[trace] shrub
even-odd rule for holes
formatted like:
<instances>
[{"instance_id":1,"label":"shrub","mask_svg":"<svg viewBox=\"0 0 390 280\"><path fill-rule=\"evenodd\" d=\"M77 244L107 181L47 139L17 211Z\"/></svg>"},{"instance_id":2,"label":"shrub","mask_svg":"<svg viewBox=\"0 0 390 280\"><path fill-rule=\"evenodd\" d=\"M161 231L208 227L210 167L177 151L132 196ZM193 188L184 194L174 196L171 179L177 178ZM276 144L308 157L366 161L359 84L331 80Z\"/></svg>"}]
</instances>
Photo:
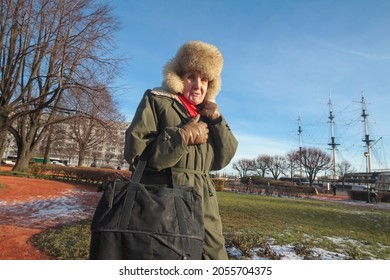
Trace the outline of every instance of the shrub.
<instances>
[{"instance_id":1,"label":"shrub","mask_svg":"<svg viewBox=\"0 0 390 280\"><path fill-rule=\"evenodd\" d=\"M368 196L367 191L362 191L351 190L347 191L349 198L352 200L367 201ZM390 202L390 192L378 192L377 195L378 202Z\"/></svg>"},{"instance_id":2,"label":"shrub","mask_svg":"<svg viewBox=\"0 0 390 280\"><path fill-rule=\"evenodd\" d=\"M215 186L216 191L223 191L224 189L224 184L225 180L223 179L216 178L212 178L212 180Z\"/></svg>"},{"instance_id":3,"label":"shrub","mask_svg":"<svg viewBox=\"0 0 390 280\"><path fill-rule=\"evenodd\" d=\"M122 178L123 179L130 179L131 175L130 171L126 170L106 169L101 168L85 167L79 167L57 166L53 165L48 167L48 171L50 171L53 177L61 179L74 180L78 182L82 182L92 184L100 184L109 181Z\"/></svg>"},{"instance_id":4,"label":"shrub","mask_svg":"<svg viewBox=\"0 0 390 280\"><path fill-rule=\"evenodd\" d=\"M261 176L246 176L245 176L241 178L240 181L243 184L247 184L249 177L251 177L252 181L252 184L257 185L263 185L268 183L266 182L270 182L274 181L271 179L267 179Z\"/></svg>"},{"instance_id":5,"label":"shrub","mask_svg":"<svg viewBox=\"0 0 390 280\"><path fill-rule=\"evenodd\" d=\"M353 200L363 201L367 201L368 197L367 191L348 190L347 192L350 199Z\"/></svg>"},{"instance_id":6,"label":"shrub","mask_svg":"<svg viewBox=\"0 0 390 280\"><path fill-rule=\"evenodd\" d=\"M378 195L378 201L385 202L390 202L390 192L379 192Z\"/></svg>"},{"instance_id":7,"label":"shrub","mask_svg":"<svg viewBox=\"0 0 390 280\"><path fill-rule=\"evenodd\" d=\"M46 171L45 165L44 167L43 165L39 163L34 163L36 164L32 164L29 166L29 170L34 176L39 177L43 176L43 175Z\"/></svg>"}]
</instances>

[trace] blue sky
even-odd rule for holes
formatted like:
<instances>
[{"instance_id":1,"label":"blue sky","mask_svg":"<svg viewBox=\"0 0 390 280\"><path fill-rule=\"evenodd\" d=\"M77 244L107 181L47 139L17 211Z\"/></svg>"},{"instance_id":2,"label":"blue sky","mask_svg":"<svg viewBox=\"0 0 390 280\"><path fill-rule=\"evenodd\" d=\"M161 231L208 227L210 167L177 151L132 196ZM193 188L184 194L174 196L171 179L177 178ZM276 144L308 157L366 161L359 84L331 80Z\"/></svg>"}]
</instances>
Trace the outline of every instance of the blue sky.
<instances>
[{"instance_id":1,"label":"blue sky","mask_svg":"<svg viewBox=\"0 0 390 280\"><path fill-rule=\"evenodd\" d=\"M221 50L225 61L222 76L222 89L216 100L240 144L233 162L245 158L253 159L262 154L273 155L282 155L299 147L298 118L300 114L302 129L302 142L304 147L318 147L329 152L330 130L328 101L332 100L335 125L335 135L338 146L336 161L348 160L359 171L365 171L365 165L363 136L364 128L361 116L361 99L363 94L369 116L369 134L375 142L372 155L372 169L389 168L386 158L389 154L390 133L388 127L390 120L390 0L330 0L326 1L304 0L269 0L237 1L215 0L157 1L107 0L121 24L121 30L115 35L117 47L116 52L128 58L115 82L116 88L115 92L122 112L130 122L144 90L161 85L163 66L184 42L191 40L201 40L215 45ZM231 166L223 171L231 172Z\"/></svg>"}]
</instances>

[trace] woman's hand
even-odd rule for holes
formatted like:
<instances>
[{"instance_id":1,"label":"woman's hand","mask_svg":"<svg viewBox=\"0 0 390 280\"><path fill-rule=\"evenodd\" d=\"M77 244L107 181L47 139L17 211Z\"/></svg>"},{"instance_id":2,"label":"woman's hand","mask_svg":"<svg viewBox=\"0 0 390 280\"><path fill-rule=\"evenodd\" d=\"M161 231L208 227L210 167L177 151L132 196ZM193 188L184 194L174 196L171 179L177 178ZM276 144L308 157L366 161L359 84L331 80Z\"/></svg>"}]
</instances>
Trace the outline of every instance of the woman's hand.
<instances>
[{"instance_id":1,"label":"woman's hand","mask_svg":"<svg viewBox=\"0 0 390 280\"><path fill-rule=\"evenodd\" d=\"M182 137L187 144L190 145L194 145L203 144L207 142L208 137L208 133L209 131L206 123L200 121L200 115L198 114L197 116L192 119L186 124L181 128L179 128L179 132L181 133Z\"/></svg>"},{"instance_id":2,"label":"woman's hand","mask_svg":"<svg viewBox=\"0 0 390 280\"><path fill-rule=\"evenodd\" d=\"M218 105L215 103L211 101L206 101L206 100L200 105L200 109L199 114L204 117L210 120L210 121L214 121L218 119L221 116Z\"/></svg>"}]
</instances>

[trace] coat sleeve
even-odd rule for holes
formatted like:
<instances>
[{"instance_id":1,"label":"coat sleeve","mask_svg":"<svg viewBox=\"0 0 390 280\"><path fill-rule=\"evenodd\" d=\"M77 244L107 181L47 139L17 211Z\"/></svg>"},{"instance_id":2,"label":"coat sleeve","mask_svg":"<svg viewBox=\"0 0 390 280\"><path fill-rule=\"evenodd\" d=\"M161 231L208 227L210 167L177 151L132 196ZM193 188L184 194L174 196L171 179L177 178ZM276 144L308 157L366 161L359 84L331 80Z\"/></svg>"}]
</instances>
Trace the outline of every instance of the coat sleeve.
<instances>
[{"instance_id":1,"label":"coat sleeve","mask_svg":"<svg viewBox=\"0 0 390 280\"><path fill-rule=\"evenodd\" d=\"M211 133L213 141L214 159L211 170L219 170L227 166L230 162L234 156L238 145L238 143L225 119L222 116L222 120L219 124L209 126L209 133Z\"/></svg>"},{"instance_id":2,"label":"coat sleeve","mask_svg":"<svg viewBox=\"0 0 390 280\"><path fill-rule=\"evenodd\" d=\"M139 158L147 146L150 146L150 155L148 161L148 167L158 170L161 170L175 165L184 154L188 153L188 147L182 138L180 133L177 127L164 127L159 131L160 124L159 126L160 119L158 114L159 110L158 105L155 100L148 91L144 95L138 107L133 120L130 126L126 131L124 156L130 166L130 170L134 170ZM162 157L165 161L160 161Z\"/></svg>"}]
</instances>

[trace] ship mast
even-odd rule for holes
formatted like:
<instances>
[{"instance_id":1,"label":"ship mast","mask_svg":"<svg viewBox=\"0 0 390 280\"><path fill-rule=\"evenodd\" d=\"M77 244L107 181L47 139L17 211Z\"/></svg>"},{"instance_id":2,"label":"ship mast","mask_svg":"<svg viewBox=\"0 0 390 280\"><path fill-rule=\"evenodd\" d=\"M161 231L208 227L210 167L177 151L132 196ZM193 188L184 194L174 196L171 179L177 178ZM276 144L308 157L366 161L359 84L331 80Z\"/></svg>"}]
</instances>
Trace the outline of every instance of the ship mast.
<instances>
[{"instance_id":1,"label":"ship mast","mask_svg":"<svg viewBox=\"0 0 390 280\"><path fill-rule=\"evenodd\" d=\"M363 140L362 140L366 145L366 151L364 154L367 160L367 172L371 172L371 142L375 141L373 140L371 140L370 137L368 130L368 116L369 116L366 111L366 106L365 99L362 92L361 102L362 106L362 112L361 116L363 117L364 126L364 130L365 136Z\"/></svg>"},{"instance_id":2,"label":"ship mast","mask_svg":"<svg viewBox=\"0 0 390 280\"><path fill-rule=\"evenodd\" d=\"M303 133L301 126L301 117L299 112L298 119L298 127L299 143L299 155L301 159L302 156L302 131ZM300 165L300 177L304 176L301 174L303 174L302 169L302 165L301 161L299 161Z\"/></svg>"},{"instance_id":3,"label":"ship mast","mask_svg":"<svg viewBox=\"0 0 390 280\"><path fill-rule=\"evenodd\" d=\"M334 131L334 118L332 104L331 98L329 98L329 104L328 102L329 108L329 121L330 125L331 135L330 143L327 144L332 147L332 161L333 175L333 179L336 179L336 146L340 144L336 144L335 140Z\"/></svg>"}]
</instances>

